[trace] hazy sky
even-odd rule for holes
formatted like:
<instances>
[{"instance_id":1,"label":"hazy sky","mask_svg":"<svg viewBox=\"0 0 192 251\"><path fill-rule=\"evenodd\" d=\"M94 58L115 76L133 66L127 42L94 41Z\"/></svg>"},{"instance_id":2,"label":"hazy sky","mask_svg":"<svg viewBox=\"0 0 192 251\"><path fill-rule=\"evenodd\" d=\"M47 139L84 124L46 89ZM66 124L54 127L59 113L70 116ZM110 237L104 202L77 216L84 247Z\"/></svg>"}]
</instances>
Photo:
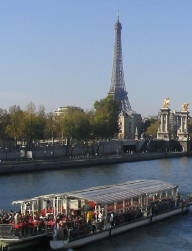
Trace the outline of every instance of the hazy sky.
<instances>
[{"instance_id":1,"label":"hazy sky","mask_svg":"<svg viewBox=\"0 0 192 251\"><path fill-rule=\"evenodd\" d=\"M110 87L114 38L114 23L119 9L121 22L123 27L122 32L123 57L126 86L131 104L133 109L144 115L157 114L164 97L170 97L172 109L179 109L182 102L192 102L192 0L186 0L66 0L8 0L0 2L0 108L7 108L12 105L17 104L24 108L31 100L37 105L44 104L47 111L53 111L59 106L74 105L81 106L86 109L91 108L95 100L105 97Z\"/></svg>"}]
</instances>

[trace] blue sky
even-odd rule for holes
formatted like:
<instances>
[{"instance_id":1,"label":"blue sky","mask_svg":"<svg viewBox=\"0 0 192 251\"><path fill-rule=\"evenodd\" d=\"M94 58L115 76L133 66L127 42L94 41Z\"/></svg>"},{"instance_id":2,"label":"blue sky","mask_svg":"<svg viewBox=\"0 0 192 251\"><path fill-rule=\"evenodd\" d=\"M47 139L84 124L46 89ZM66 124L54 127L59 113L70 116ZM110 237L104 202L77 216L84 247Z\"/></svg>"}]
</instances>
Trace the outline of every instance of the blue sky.
<instances>
[{"instance_id":1,"label":"blue sky","mask_svg":"<svg viewBox=\"0 0 192 251\"><path fill-rule=\"evenodd\" d=\"M126 85L132 108L143 115L157 114L164 97L171 97L171 109L180 109L182 102L192 102L192 20L191 16L192 6L192 1L188 0L96 0L33 0L29 1L23 0L0 1L0 108L7 108L12 105L17 104L23 108L31 101L38 105L44 104L46 111L54 111L58 106L75 105L88 109L92 107L94 101L105 97L110 87L114 38L114 23L119 9L121 22L123 27L122 34L123 57Z\"/></svg>"}]
</instances>

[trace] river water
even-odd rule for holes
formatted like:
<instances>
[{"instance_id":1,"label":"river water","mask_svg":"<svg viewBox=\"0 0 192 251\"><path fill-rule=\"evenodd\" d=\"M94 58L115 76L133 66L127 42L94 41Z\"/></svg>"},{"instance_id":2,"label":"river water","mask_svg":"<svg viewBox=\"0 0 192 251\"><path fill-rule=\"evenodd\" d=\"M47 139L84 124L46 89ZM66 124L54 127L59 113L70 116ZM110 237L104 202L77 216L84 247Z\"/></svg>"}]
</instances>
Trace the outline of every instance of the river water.
<instances>
[{"instance_id":1,"label":"river water","mask_svg":"<svg viewBox=\"0 0 192 251\"><path fill-rule=\"evenodd\" d=\"M14 200L28 198L42 194L57 193L85 188L92 186L120 183L128 180L143 179L158 179L180 185L181 191L188 192L192 192L192 158L182 157L184 158L177 158L137 162L100 166L71 168L63 170L37 172L24 174L0 176L0 208L11 208L10 203ZM88 245L84 247L67 251L144 251L163 251L192 250L192 211L187 214L175 217L118 235L108 239L99 241ZM50 249L44 248L36 248L37 251L47 251Z\"/></svg>"}]
</instances>

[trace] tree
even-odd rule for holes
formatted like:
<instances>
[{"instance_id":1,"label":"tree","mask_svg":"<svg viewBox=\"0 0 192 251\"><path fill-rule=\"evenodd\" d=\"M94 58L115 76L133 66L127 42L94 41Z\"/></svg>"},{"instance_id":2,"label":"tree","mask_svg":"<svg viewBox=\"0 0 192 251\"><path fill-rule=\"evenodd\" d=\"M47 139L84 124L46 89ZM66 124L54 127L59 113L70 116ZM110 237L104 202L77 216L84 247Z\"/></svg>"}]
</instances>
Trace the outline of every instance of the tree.
<instances>
[{"instance_id":1,"label":"tree","mask_svg":"<svg viewBox=\"0 0 192 251\"><path fill-rule=\"evenodd\" d=\"M54 138L56 138L57 134L57 122L54 114L52 113L48 113L47 115L46 113L45 126L44 132L44 136L46 139L50 139L51 137L52 141L53 142L54 142Z\"/></svg>"},{"instance_id":2,"label":"tree","mask_svg":"<svg viewBox=\"0 0 192 251\"><path fill-rule=\"evenodd\" d=\"M4 142L9 139L10 140L8 133L7 135L6 127L8 126L9 122L9 117L7 111L8 110L1 109L0 107L0 139Z\"/></svg>"},{"instance_id":3,"label":"tree","mask_svg":"<svg viewBox=\"0 0 192 251\"><path fill-rule=\"evenodd\" d=\"M27 105L26 110L26 112L30 114L35 114L36 110L36 107L34 103L32 102L31 102Z\"/></svg>"},{"instance_id":4,"label":"tree","mask_svg":"<svg viewBox=\"0 0 192 251\"><path fill-rule=\"evenodd\" d=\"M45 122L45 120L44 113L36 113L36 109L34 104L32 103L30 103L27 107L27 109L24 114L24 120L23 133L23 137L27 144L28 149L31 149L33 141L37 140L42 139L44 138Z\"/></svg>"},{"instance_id":5,"label":"tree","mask_svg":"<svg viewBox=\"0 0 192 251\"><path fill-rule=\"evenodd\" d=\"M14 105L9 108L9 122L6 127L6 131L7 135L15 141L15 145L16 144L18 143L16 142L22 138L22 134L24 123L23 124L24 114L22 110L21 110L19 106Z\"/></svg>"},{"instance_id":6,"label":"tree","mask_svg":"<svg viewBox=\"0 0 192 251\"><path fill-rule=\"evenodd\" d=\"M61 136L69 141L72 139L81 140L87 140L90 136L90 124L89 115L86 113L81 111L75 110L70 110L72 111L68 111L67 114L58 116L57 119L57 125Z\"/></svg>"},{"instance_id":7,"label":"tree","mask_svg":"<svg viewBox=\"0 0 192 251\"><path fill-rule=\"evenodd\" d=\"M146 119L143 123L142 121L141 128L141 133L146 133L146 132L148 128L149 127L151 127L149 126L158 120L154 118L148 118L150 119Z\"/></svg>"},{"instance_id":8,"label":"tree","mask_svg":"<svg viewBox=\"0 0 192 251\"><path fill-rule=\"evenodd\" d=\"M153 120L155 121L151 122L150 126L148 127L146 131L146 135L151 136L154 138L156 138L158 129L160 124L159 120Z\"/></svg>"},{"instance_id":9,"label":"tree","mask_svg":"<svg viewBox=\"0 0 192 251\"><path fill-rule=\"evenodd\" d=\"M118 102L114 100L111 96L107 96L106 98L99 100L101 101L96 101L94 105L95 110L95 114L92 118L91 122L92 126L93 134L95 138L110 138L114 137L115 134L118 133L119 128L118 127L119 104Z\"/></svg>"},{"instance_id":10,"label":"tree","mask_svg":"<svg viewBox=\"0 0 192 251\"><path fill-rule=\"evenodd\" d=\"M36 118L37 122L35 123L37 123L36 128L36 139L45 139L45 135L46 121L46 116L45 109L43 105L40 105L38 109L38 112L36 114Z\"/></svg>"}]
</instances>

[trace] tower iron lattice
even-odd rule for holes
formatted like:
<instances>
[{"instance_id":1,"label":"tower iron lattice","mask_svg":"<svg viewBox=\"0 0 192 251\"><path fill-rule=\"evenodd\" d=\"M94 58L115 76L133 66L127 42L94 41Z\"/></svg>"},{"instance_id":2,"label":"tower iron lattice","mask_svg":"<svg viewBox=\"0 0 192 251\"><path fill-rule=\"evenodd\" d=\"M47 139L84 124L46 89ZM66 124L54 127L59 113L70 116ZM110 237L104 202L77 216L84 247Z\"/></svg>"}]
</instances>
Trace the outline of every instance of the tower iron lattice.
<instances>
[{"instance_id":1,"label":"tower iron lattice","mask_svg":"<svg viewBox=\"0 0 192 251\"><path fill-rule=\"evenodd\" d=\"M122 54L121 35L122 26L119 20L119 16L115 25L115 36L114 51L113 62L112 73L110 90L108 94L112 96L116 100L120 102L120 112L124 114L128 114L131 110L132 111L130 103L128 98L128 94L126 90L124 78L123 63L122 58Z\"/></svg>"}]
</instances>

